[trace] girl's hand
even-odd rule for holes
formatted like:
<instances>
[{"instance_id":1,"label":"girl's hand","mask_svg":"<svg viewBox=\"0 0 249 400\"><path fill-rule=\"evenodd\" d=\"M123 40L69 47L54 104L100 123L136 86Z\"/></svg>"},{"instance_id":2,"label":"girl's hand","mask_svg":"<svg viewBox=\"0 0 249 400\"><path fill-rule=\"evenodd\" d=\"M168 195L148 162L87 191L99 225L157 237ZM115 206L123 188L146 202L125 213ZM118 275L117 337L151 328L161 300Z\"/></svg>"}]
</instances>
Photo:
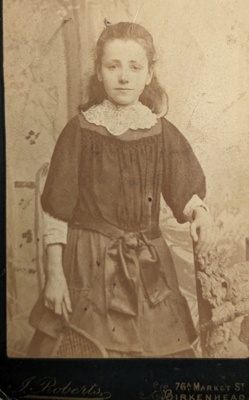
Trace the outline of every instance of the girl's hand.
<instances>
[{"instance_id":1,"label":"girl's hand","mask_svg":"<svg viewBox=\"0 0 249 400\"><path fill-rule=\"evenodd\" d=\"M209 212L202 207L197 207L194 211L194 220L191 224L190 229L190 233L193 240L196 245L195 248L195 252L197 256L199 262L203 257L206 263L208 260L209 253L213 251L216 245L217 241L217 229L214 222L212 217Z\"/></svg>"},{"instance_id":2,"label":"girl's hand","mask_svg":"<svg viewBox=\"0 0 249 400\"><path fill-rule=\"evenodd\" d=\"M67 322L69 319L69 313L72 312L71 303L70 299L69 292L64 274L49 274L46 285L45 290L45 306L53 311L58 315L62 315Z\"/></svg>"},{"instance_id":3,"label":"girl's hand","mask_svg":"<svg viewBox=\"0 0 249 400\"><path fill-rule=\"evenodd\" d=\"M68 321L69 313L72 312L71 303L69 293L65 276L63 271L62 260L62 245L58 243L54 243L47 247L48 260L47 277L47 281L45 289L45 306L50 309L54 311L58 315L62 315L65 320Z\"/></svg>"}]
</instances>

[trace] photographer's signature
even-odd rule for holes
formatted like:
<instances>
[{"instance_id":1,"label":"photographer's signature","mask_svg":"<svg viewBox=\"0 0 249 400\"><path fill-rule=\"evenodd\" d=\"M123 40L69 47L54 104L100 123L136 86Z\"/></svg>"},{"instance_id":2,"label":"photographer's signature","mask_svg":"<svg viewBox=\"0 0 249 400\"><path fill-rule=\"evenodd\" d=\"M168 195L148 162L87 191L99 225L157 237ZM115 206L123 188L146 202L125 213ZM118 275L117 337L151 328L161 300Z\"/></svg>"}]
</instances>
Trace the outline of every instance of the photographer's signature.
<instances>
[{"instance_id":1,"label":"photographer's signature","mask_svg":"<svg viewBox=\"0 0 249 400\"><path fill-rule=\"evenodd\" d=\"M44 377L40 378L35 376L33 376L24 380L17 389L12 390L12 395L6 394L4 391L0 390L0 400L40 399L55 400L63 399L78 400L107 400L111 398L111 393L107 391L103 391L98 384L94 383L90 385L81 384L77 386L73 385L71 381L61 384L58 381L55 377Z\"/></svg>"}]
</instances>

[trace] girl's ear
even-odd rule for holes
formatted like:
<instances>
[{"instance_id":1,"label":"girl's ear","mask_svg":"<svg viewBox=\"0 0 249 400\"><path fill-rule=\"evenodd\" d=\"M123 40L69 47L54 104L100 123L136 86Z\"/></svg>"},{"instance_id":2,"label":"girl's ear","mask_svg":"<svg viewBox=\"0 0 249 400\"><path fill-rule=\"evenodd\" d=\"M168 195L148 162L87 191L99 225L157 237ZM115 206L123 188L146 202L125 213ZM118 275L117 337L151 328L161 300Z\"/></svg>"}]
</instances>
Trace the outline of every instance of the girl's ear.
<instances>
[{"instance_id":1,"label":"girl's ear","mask_svg":"<svg viewBox=\"0 0 249 400\"><path fill-rule=\"evenodd\" d=\"M98 66L96 73L97 71L97 77L100 82L102 82L102 76L100 70L100 69Z\"/></svg>"},{"instance_id":2,"label":"girl's ear","mask_svg":"<svg viewBox=\"0 0 249 400\"><path fill-rule=\"evenodd\" d=\"M149 85L151 82L153 75L153 67L151 67L148 73L147 80L146 81L146 85Z\"/></svg>"}]
</instances>

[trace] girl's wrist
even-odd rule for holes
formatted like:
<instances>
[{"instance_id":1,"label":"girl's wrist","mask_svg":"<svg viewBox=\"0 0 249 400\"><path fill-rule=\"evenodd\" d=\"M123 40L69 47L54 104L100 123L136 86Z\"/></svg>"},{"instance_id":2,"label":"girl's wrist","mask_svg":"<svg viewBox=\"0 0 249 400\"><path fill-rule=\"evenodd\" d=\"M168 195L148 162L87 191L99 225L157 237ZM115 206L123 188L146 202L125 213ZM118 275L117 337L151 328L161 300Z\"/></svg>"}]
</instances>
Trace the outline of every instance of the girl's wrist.
<instances>
[{"instance_id":1,"label":"girl's wrist","mask_svg":"<svg viewBox=\"0 0 249 400\"><path fill-rule=\"evenodd\" d=\"M193 221L198 215L201 215L209 213L209 211L207 207L203 204L201 204L197 206L193 211L192 217Z\"/></svg>"},{"instance_id":2,"label":"girl's wrist","mask_svg":"<svg viewBox=\"0 0 249 400\"><path fill-rule=\"evenodd\" d=\"M54 243L56 244L52 244L47 247L48 260L47 267L47 273L52 276L54 275L59 276L64 275L62 261L62 254L63 246L62 244Z\"/></svg>"}]
</instances>

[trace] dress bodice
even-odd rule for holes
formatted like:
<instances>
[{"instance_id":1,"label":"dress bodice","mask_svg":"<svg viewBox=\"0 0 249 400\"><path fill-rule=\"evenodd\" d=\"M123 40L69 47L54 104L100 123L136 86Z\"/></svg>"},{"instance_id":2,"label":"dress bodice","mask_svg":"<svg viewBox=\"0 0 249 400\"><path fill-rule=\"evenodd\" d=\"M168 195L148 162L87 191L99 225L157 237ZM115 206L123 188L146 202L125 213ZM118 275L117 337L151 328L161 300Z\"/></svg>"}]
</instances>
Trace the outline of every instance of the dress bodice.
<instances>
[{"instance_id":1,"label":"dress bodice","mask_svg":"<svg viewBox=\"0 0 249 400\"><path fill-rule=\"evenodd\" d=\"M157 225L159 220L160 198L161 192L179 222L185 222L183 215L183 208L195 193L202 199L205 194L205 178L198 162L189 144L183 136L174 126L164 119L159 119L155 125L148 129L127 130L124 134L117 137L110 134L106 128L88 122L82 114L70 120L58 140L56 145L42 199L43 209L55 217L73 223L79 223L89 217L98 220L103 220L113 225L129 231L146 229L151 225Z\"/></svg>"}]
</instances>

